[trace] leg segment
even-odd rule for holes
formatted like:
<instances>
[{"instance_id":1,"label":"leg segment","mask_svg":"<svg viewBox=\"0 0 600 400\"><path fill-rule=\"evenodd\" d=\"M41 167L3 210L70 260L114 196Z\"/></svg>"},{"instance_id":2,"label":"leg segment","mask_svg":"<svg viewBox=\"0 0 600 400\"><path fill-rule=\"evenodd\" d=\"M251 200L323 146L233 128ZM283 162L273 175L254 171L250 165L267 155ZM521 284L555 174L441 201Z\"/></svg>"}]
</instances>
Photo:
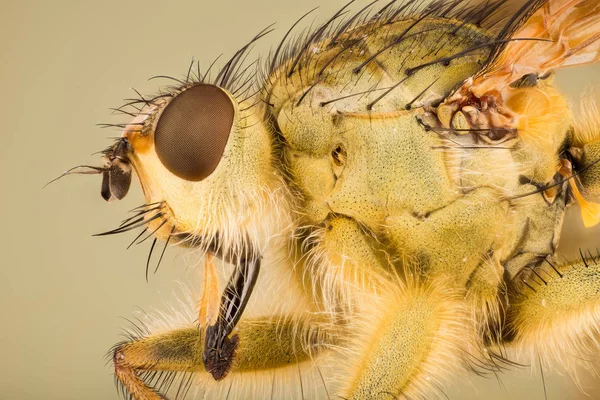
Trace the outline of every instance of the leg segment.
<instances>
[{"instance_id":1,"label":"leg segment","mask_svg":"<svg viewBox=\"0 0 600 400\"><path fill-rule=\"evenodd\" d=\"M511 304L508 322L510 328L508 335L515 345L529 352L532 357L539 356L542 363L549 365L551 361L557 361L574 374L576 365L582 365L593 370L592 355L596 354L600 346L598 339L600 320L600 263L590 253L590 258L583 258L579 261L563 265L557 265L545 262L533 268L522 271L509 300Z\"/></svg>"},{"instance_id":2,"label":"leg segment","mask_svg":"<svg viewBox=\"0 0 600 400\"><path fill-rule=\"evenodd\" d=\"M217 380L223 379L228 373L231 367L234 355L240 339L235 335L231 335L234 328L241 318L255 286L261 263L261 258L257 251L247 244L240 254L217 252L222 259L235 265L233 273L224 290L218 315L215 323L207 326L205 332L205 340L203 356L203 361L207 371ZM218 244L212 244L219 250ZM210 257L206 262L211 263Z\"/></svg>"},{"instance_id":3,"label":"leg segment","mask_svg":"<svg viewBox=\"0 0 600 400\"><path fill-rule=\"evenodd\" d=\"M203 362L204 334L196 327L190 327L141 338L117 345L114 350L113 356L116 378L136 400L150 400L165 399L156 389L149 386L141 376L148 371L164 371L205 373L205 366ZM236 331L239 341L232 367L232 372L241 372L275 370L310 360L312 354L316 354L328 347L328 336L326 327L313 321L303 320L259 318L259 319L241 321ZM155 388L160 385L155 383Z\"/></svg>"},{"instance_id":4,"label":"leg segment","mask_svg":"<svg viewBox=\"0 0 600 400\"><path fill-rule=\"evenodd\" d=\"M464 362L468 350L473 355L472 345L475 335L468 317L465 305L458 293L445 289L441 285L424 287L420 287L414 284L410 288L400 284L395 288L391 288L387 293L387 298L380 304L373 304L372 312L378 316L365 324L366 332L357 344L359 357L353 364L349 379L341 397L354 400L363 399L390 399L404 397L410 398L431 398L431 392L439 388L437 381L445 371L454 370Z\"/></svg>"}]
</instances>

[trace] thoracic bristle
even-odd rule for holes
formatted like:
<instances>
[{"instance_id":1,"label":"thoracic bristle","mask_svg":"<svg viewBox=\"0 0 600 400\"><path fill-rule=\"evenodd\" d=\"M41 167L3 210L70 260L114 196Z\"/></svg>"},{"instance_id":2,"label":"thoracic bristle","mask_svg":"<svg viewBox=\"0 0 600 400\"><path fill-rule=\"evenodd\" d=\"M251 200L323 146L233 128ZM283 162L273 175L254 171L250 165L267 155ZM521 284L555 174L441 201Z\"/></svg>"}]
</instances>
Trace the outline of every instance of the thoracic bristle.
<instances>
[{"instance_id":1,"label":"thoracic bristle","mask_svg":"<svg viewBox=\"0 0 600 400\"><path fill-rule=\"evenodd\" d=\"M577 367L594 370L595 366L589 356L598 350L598 326L600 322L600 304L597 294L600 289L600 282L597 278L600 271L600 265L591 257L568 265L558 266L543 264L535 268L536 273L522 279L526 285L516 294L512 294L512 306L509 317L510 328L515 336L515 345L530 358L529 363L540 357L542 364L547 367L566 368L577 381Z\"/></svg>"}]
</instances>

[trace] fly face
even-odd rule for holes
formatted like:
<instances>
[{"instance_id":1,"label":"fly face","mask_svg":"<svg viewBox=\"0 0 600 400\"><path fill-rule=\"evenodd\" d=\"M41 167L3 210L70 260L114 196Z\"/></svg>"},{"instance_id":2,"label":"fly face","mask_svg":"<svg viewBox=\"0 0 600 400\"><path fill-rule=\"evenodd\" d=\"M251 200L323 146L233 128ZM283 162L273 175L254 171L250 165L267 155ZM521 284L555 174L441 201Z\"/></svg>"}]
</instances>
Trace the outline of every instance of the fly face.
<instances>
[{"instance_id":1,"label":"fly face","mask_svg":"<svg viewBox=\"0 0 600 400\"><path fill-rule=\"evenodd\" d=\"M243 227L247 229L246 235L256 236L263 224L257 225L262 205L271 201L271 193L278 183L272 164L270 139L258 117L258 106L252 106L252 101L240 102L225 90L213 84L196 83L150 101L128 125L122 134L131 147L128 157L138 177L148 204L161 203L168 223L156 233L163 236L172 230L181 236L186 235L191 239L219 237L231 246L244 236Z\"/></svg>"},{"instance_id":2,"label":"fly face","mask_svg":"<svg viewBox=\"0 0 600 400\"><path fill-rule=\"evenodd\" d=\"M123 136L131 146L129 157L142 186L148 204L158 204L164 217L149 224L154 234L168 239L172 237L180 243L199 247L236 266L221 299L221 312L215 323L206 328L206 350L203 356L207 370L217 379L223 378L228 372L238 340L229 337L250 298L258 274L262 249L267 247L270 239L286 229L284 189L272 160L273 144L260 118L261 108L254 98L238 99L230 92L213 84L198 82L178 89L169 95L151 101L125 129Z\"/></svg>"},{"instance_id":3,"label":"fly face","mask_svg":"<svg viewBox=\"0 0 600 400\"><path fill-rule=\"evenodd\" d=\"M123 198L129 187L133 168L142 187L146 204L135 209L136 213L117 228L99 235L115 234L146 226L142 233L154 238L153 249L157 239L164 239L166 248L169 242L195 248L235 266L220 299L211 294L199 312L206 318L199 321L206 330L203 358L206 369L218 380L228 373L238 341L232 333L250 298L257 279L263 253L277 247L273 239L289 229L290 222L287 192L274 160L274 141L262 119L264 105L253 91L254 77L234 67L245 52L241 52L229 62L213 81L198 72L196 77L176 81L180 84L151 99L142 97L126 104L134 109L119 109L134 118L124 126L122 137L104 152L106 165L102 168L91 167L93 172L103 172L102 197L108 200ZM207 272L214 274L212 262L207 262ZM212 290L219 290L216 284Z\"/></svg>"}]
</instances>

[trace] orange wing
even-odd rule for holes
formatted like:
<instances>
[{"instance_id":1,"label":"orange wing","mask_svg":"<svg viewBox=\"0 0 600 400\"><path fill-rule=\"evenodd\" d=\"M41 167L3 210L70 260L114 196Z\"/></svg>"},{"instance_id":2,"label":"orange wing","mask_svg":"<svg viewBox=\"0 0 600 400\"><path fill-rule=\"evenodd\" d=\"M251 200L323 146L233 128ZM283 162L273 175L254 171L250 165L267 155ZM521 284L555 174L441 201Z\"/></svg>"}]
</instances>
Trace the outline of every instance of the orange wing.
<instances>
[{"instance_id":1,"label":"orange wing","mask_svg":"<svg viewBox=\"0 0 600 400\"><path fill-rule=\"evenodd\" d=\"M487 92L500 91L523 76L529 74L543 75L558 68L591 63L600 60L600 2L596 0L548 0L515 32L501 52L483 72L474 78L468 89L471 93L480 98ZM521 38L528 40L514 40Z\"/></svg>"},{"instance_id":2,"label":"orange wing","mask_svg":"<svg viewBox=\"0 0 600 400\"><path fill-rule=\"evenodd\" d=\"M466 115L472 128L506 128L518 130L521 139L538 148L541 154L555 154L557 143L549 132L566 130L570 120L568 107L560 94L552 88L522 91L510 85L529 75L543 76L559 68L590 63L600 60L600 0L542 0L532 8L537 10L508 37L500 35L499 40L502 45L501 49L492 57L492 61L479 73L468 80L438 108L438 117L443 125L449 125L449 115L460 110ZM579 202L586 227L600 223L600 205L585 201L573 183L574 194ZM572 176L572 171L561 171L566 178ZM478 107L469 106L479 103Z\"/></svg>"}]
</instances>

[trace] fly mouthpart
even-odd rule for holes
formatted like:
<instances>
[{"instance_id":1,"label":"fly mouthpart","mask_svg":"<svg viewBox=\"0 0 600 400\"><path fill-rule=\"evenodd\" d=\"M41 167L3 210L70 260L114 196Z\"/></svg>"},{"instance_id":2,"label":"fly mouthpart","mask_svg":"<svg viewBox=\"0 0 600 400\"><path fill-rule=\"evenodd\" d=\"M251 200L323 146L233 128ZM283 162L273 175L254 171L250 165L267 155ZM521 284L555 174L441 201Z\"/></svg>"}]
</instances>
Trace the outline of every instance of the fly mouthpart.
<instances>
[{"instance_id":1,"label":"fly mouthpart","mask_svg":"<svg viewBox=\"0 0 600 400\"><path fill-rule=\"evenodd\" d=\"M120 137L114 144L103 151L104 159L104 163L103 178L101 188L101 195L103 199L107 201L120 200L124 198L128 192L131 184L132 167L127 156L131 151L130 143L126 137Z\"/></svg>"},{"instance_id":2,"label":"fly mouthpart","mask_svg":"<svg viewBox=\"0 0 600 400\"><path fill-rule=\"evenodd\" d=\"M128 192L131 184L132 167L127 155L131 152L131 147L127 138L122 137L117 139L115 143L99 153L103 154L104 166L101 167L89 165L79 165L71 168L47 183L44 188L54 182L68 175L87 175L102 174L103 176L101 187L101 197L107 201L120 200L125 197Z\"/></svg>"}]
</instances>

